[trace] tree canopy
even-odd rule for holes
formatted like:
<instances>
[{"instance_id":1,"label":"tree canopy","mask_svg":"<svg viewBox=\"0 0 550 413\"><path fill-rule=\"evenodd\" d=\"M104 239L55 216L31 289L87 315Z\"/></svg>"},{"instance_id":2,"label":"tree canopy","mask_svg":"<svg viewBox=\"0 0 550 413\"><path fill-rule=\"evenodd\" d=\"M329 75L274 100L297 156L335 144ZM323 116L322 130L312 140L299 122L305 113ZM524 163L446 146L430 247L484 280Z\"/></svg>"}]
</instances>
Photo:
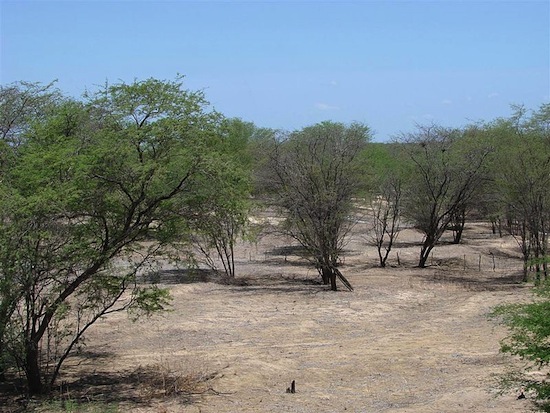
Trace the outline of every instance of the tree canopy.
<instances>
[{"instance_id":1,"label":"tree canopy","mask_svg":"<svg viewBox=\"0 0 550 413\"><path fill-rule=\"evenodd\" d=\"M9 168L2 171L0 209L0 295L0 349L4 359L14 360L25 372L30 393L39 393L51 387L63 362L82 338L87 329L100 317L113 311L128 309L145 314L164 308L169 293L154 286L147 287L135 282L140 270L148 262L161 254L164 247L182 235L187 217L180 213L192 187L213 169L217 158L213 149L221 144L219 129L222 116L210 110L202 93L184 90L181 78L172 81L147 80L109 85L82 102L65 99L54 107L48 115L20 128L21 136L6 143L11 147L18 146ZM229 186L233 178L230 170L224 178Z\"/></svg>"},{"instance_id":2,"label":"tree canopy","mask_svg":"<svg viewBox=\"0 0 550 413\"><path fill-rule=\"evenodd\" d=\"M278 206L286 218L280 229L300 244L306 258L315 266L324 284L337 291L337 280L354 290L339 268L347 236L359 215L355 207L370 208L380 267L384 267L402 222L423 234L418 264L422 268L446 231L452 231L458 243L469 214L491 220L515 236L523 255L525 280L533 267L537 284L548 279L548 240L550 217L550 104L530 113L518 105L512 117L460 128L448 128L438 125L421 126L390 144L371 144L371 129L363 123L346 124L326 121L291 132L263 128L237 118L228 119L211 108L202 92L186 90L181 75L172 80L149 79L109 84L79 99L68 98L52 85L22 82L0 87L0 381L13 365L25 374L29 394L46 392L53 386L66 359L80 346L89 328L103 316L126 309L135 318L165 309L171 300L168 290L142 282L144 273L157 261L165 261L174 251L204 254L188 264L203 263L232 277L236 276L235 243L246 235L251 211L255 205ZM502 350L540 363L549 361L543 348L548 336L542 316L547 313L547 293L535 306L505 308L500 313L513 333Z\"/></svg>"},{"instance_id":3,"label":"tree canopy","mask_svg":"<svg viewBox=\"0 0 550 413\"><path fill-rule=\"evenodd\" d=\"M352 196L358 191L361 182L360 175L361 164L358 155L370 138L370 132L367 126L359 124L346 125L338 123L324 122L295 132L275 147L272 160L273 176L273 184L279 196L279 203L286 212L286 228L289 234L303 246L316 266L325 284L330 283L333 290L337 289L336 280L338 276L349 288L349 284L337 269L339 255L342 250L346 234L351 225Z\"/></svg>"},{"instance_id":4,"label":"tree canopy","mask_svg":"<svg viewBox=\"0 0 550 413\"><path fill-rule=\"evenodd\" d=\"M404 213L424 235L420 253L418 267L424 267L431 251L456 217L465 213L487 177L488 156L492 153L492 148L481 141L477 141L473 144L468 144L462 131L434 126L420 127L417 133L407 135L403 143L403 149L407 154L410 161L410 175L404 197Z\"/></svg>"}]
</instances>

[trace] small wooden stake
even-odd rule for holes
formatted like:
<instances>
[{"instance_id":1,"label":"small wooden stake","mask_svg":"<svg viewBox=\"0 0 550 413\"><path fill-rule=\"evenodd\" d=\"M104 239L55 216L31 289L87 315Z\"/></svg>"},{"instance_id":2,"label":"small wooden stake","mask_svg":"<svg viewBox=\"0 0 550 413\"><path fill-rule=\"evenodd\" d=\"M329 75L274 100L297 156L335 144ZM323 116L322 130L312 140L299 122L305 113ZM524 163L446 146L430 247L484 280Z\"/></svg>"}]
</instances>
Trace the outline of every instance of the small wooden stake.
<instances>
[{"instance_id":1,"label":"small wooden stake","mask_svg":"<svg viewBox=\"0 0 550 413\"><path fill-rule=\"evenodd\" d=\"M481 264L482 258L480 253L479 257L478 270L481 271Z\"/></svg>"},{"instance_id":2,"label":"small wooden stake","mask_svg":"<svg viewBox=\"0 0 550 413\"><path fill-rule=\"evenodd\" d=\"M295 393L295 381L294 379L291 383L291 386L286 389L286 393Z\"/></svg>"}]
</instances>

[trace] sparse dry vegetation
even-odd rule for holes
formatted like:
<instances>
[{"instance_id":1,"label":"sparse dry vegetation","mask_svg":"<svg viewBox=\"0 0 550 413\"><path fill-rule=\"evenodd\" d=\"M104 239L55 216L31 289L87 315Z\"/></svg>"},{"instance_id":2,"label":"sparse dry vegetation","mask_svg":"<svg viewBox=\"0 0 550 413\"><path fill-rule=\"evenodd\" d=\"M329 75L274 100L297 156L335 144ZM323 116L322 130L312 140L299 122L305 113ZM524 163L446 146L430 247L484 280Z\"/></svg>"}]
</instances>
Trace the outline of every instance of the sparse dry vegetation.
<instances>
[{"instance_id":1,"label":"sparse dry vegetation","mask_svg":"<svg viewBox=\"0 0 550 413\"><path fill-rule=\"evenodd\" d=\"M537 286L548 281L549 166L548 104L529 117L520 107L513 118L452 130L433 125L392 144L372 144L368 125L322 122L291 133L262 129L238 119L227 119L209 107L202 92L186 91L179 75L175 81L145 80L109 85L80 101L64 97L51 86L22 83L0 88L0 381L3 411L171 411L238 412L435 411L518 412L530 405L512 392L501 394L493 377L517 361L498 352L522 356L531 335L507 337L512 346L498 346L508 332L486 315L497 305L529 302L532 278ZM536 336L543 345L532 361L546 363L546 331ZM503 321L512 332L522 320L513 316ZM528 398L547 400L549 393L532 391ZM537 314L530 324L537 331L541 326ZM296 382L296 391L284 391ZM374 212L374 221L363 214Z\"/></svg>"},{"instance_id":2,"label":"sparse dry vegetation","mask_svg":"<svg viewBox=\"0 0 550 413\"><path fill-rule=\"evenodd\" d=\"M356 287L354 292L331 293L318 279L315 269L305 266L288 238L271 233L264 236L256 244L240 244L236 257L242 285L218 283L215 274L200 279L182 271L177 278L170 269L159 275L174 297L172 312L135 324L122 314L101 321L90 338L86 357L72 359L62 379L73 401L114 406L120 412L318 412L361 411L422 413L431 411L460 412L465 411L511 413L531 410L528 400L515 400L520 388L512 388L499 396L498 378L514 360L499 353L499 341L506 331L486 316L497 303L528 301L532 294L522 282L522 261L513 238L492 235L489 224L477 223L466 226L464 245L446 243L436 248L427 268L414 268L421 236L413 229L404 229L386 268L379 268L376 247L366 245L360 224L355 227L343 257L345 270ZM296 395L284 392L292 380L296 380ZM493 270L492 251L499 251ZM401 266L397 266L396 253L400 254Z\"/></svg>"}]
</instances>

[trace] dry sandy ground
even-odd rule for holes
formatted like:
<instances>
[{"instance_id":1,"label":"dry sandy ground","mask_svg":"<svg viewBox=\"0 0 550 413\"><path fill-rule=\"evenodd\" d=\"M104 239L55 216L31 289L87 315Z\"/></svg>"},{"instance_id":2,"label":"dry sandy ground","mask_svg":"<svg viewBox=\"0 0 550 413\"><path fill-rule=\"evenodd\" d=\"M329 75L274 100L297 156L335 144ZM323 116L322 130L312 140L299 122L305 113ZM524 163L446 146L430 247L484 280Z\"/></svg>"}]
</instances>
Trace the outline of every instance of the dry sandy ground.
<instances>
[{"instance_id":1,"label":"dry sandy ground","mask_svg":"<svg viewBox=\"0 0 550 413\"><path fill-rule=\"evenodd\" d=\"M59 383L70 383L63 388L63 397L72 400L92 400L107 408L111 401L121 412L200 412L204 413L287 412L388 412L411 413L450 412L511 413L531 411L530 400L517 400L518 388L498 395L496 381L511 365L520 365L518 361L499 353L499 341L507 332L487 315L497 304L527 301L532 297L531 287L519 283L521 265L517 245L512 238L493 235L488 226L480 223L469 225L462 245L443 244L435 249L428 269L415 269L421 235L410 229L403 231L385 269L378 268L376 250L366 244L364 223L356 226L343 256L341 270L355 288L354 292L343 291L333 292L319 284L317 272L296 255L297 250L288 239L272 233L261 238L257 244L242 244L237 253L238 285L223 285L200 273L191 278L189 272L166 268L160 280L173 294L173 306L170 312L134 323L124 314L114 314L99 322L90 332L85 349L87 357L69 359ZM170 388L174 376L180 378L190 374L207 379L189 396L156 397L147 386L148 378L143 371L166 380L164 388ZM293 379L296 383L296 393L290 394L285 391ZM53 411L75 411L64 407Z\"/></svg>"},{"instance_id":2,"label":"dry sandy ground","mask_svg":"<svg viewBox=\"0 0 550 413\"><path fill-rule=\"evenodd\" d=\"M89 337L87 351L97 357L78 366L79 371L95 372L97 376L142 366L162 366L173 371L201 372L212 377L202 388L204 393L186 401L180 398L145 401L119 395L118 401L122 410L136 412L410 412L521 412L530 410L529 400L517 400L516 390L497 396L494 376L503 373L514 360L499 354L499 341L506 331L486 315L496 304L528 300L531 296L530 288L516 282L521 266L513 239L494 236L486 225L469 225L463 245L444 245L437 247L428 269L415 268L420 234L408 229L400 236L398 248L401 266L383 269L377 268L375 249L367 246L360 225L355 229L341 268L355 288L354 292L332 292L315 283L318 274L291 253L292 249L275 248L289 245L289 241L275 235L266 236L256 245L242 245L239 250L238 275L245 285L223 285L211 282L190 282L188 274L167 271L162 278L173 294L173 311L135 324L122 314L102 320ZM284 392L292 380L296 380L296 394ZM389 263L396 264L397 255L393 252Z\"/></svg>"}]
</instances>

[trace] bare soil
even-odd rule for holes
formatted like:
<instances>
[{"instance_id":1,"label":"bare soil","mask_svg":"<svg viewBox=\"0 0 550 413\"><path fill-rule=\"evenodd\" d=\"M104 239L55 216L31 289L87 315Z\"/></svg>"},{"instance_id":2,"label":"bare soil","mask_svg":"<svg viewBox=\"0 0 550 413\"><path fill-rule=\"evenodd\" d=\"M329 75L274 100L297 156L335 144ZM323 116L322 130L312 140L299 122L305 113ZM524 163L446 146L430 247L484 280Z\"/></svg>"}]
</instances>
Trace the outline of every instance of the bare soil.
<instances>
[{"instance_id":1,"label":"bare soil","mask_svg":"<svg viewBox=\"0 0 550 413\"><path fill-rule=\"evenodd\" d=\"M400 412L417 413L440 412L527 412L531 407L529 400L517 400L519 388L498 395L497 377L518 361L499 353L499 341L507 332L486 314L497 304L527 301L531 298L531 287L521 283L521 262L516 242L511 238L492 234L489 225L479 223L468 225L462 245L444 243L436 248L427 269L416 268L421 235L410 228L402 232L386 268L378 268L376 251L364 237L365 229L362 223L355 227L342 259L341 270L356 290L332 292L320 284L317 272L297 255L299 249L286 238L273 234L262 237L257 244L241 244L238 253L237 283L222 285L206 273L191 273L168 268L161 275L161 282L169 288L174 299L171 312L134 323L123 313L101 320L90 334L86 348L88 358L71 360L65 380L75 376L97 379L89 382L91 393L98 397L97 387L104 384L103 397L116 402L121 411L136 412ZM137 384L124 386L116 377L147 367L154 369L197 375L203 381L190 397L143 397ZM293 379L297 385L295 395L285 392Z\"/></svg>"}]
</instances>

